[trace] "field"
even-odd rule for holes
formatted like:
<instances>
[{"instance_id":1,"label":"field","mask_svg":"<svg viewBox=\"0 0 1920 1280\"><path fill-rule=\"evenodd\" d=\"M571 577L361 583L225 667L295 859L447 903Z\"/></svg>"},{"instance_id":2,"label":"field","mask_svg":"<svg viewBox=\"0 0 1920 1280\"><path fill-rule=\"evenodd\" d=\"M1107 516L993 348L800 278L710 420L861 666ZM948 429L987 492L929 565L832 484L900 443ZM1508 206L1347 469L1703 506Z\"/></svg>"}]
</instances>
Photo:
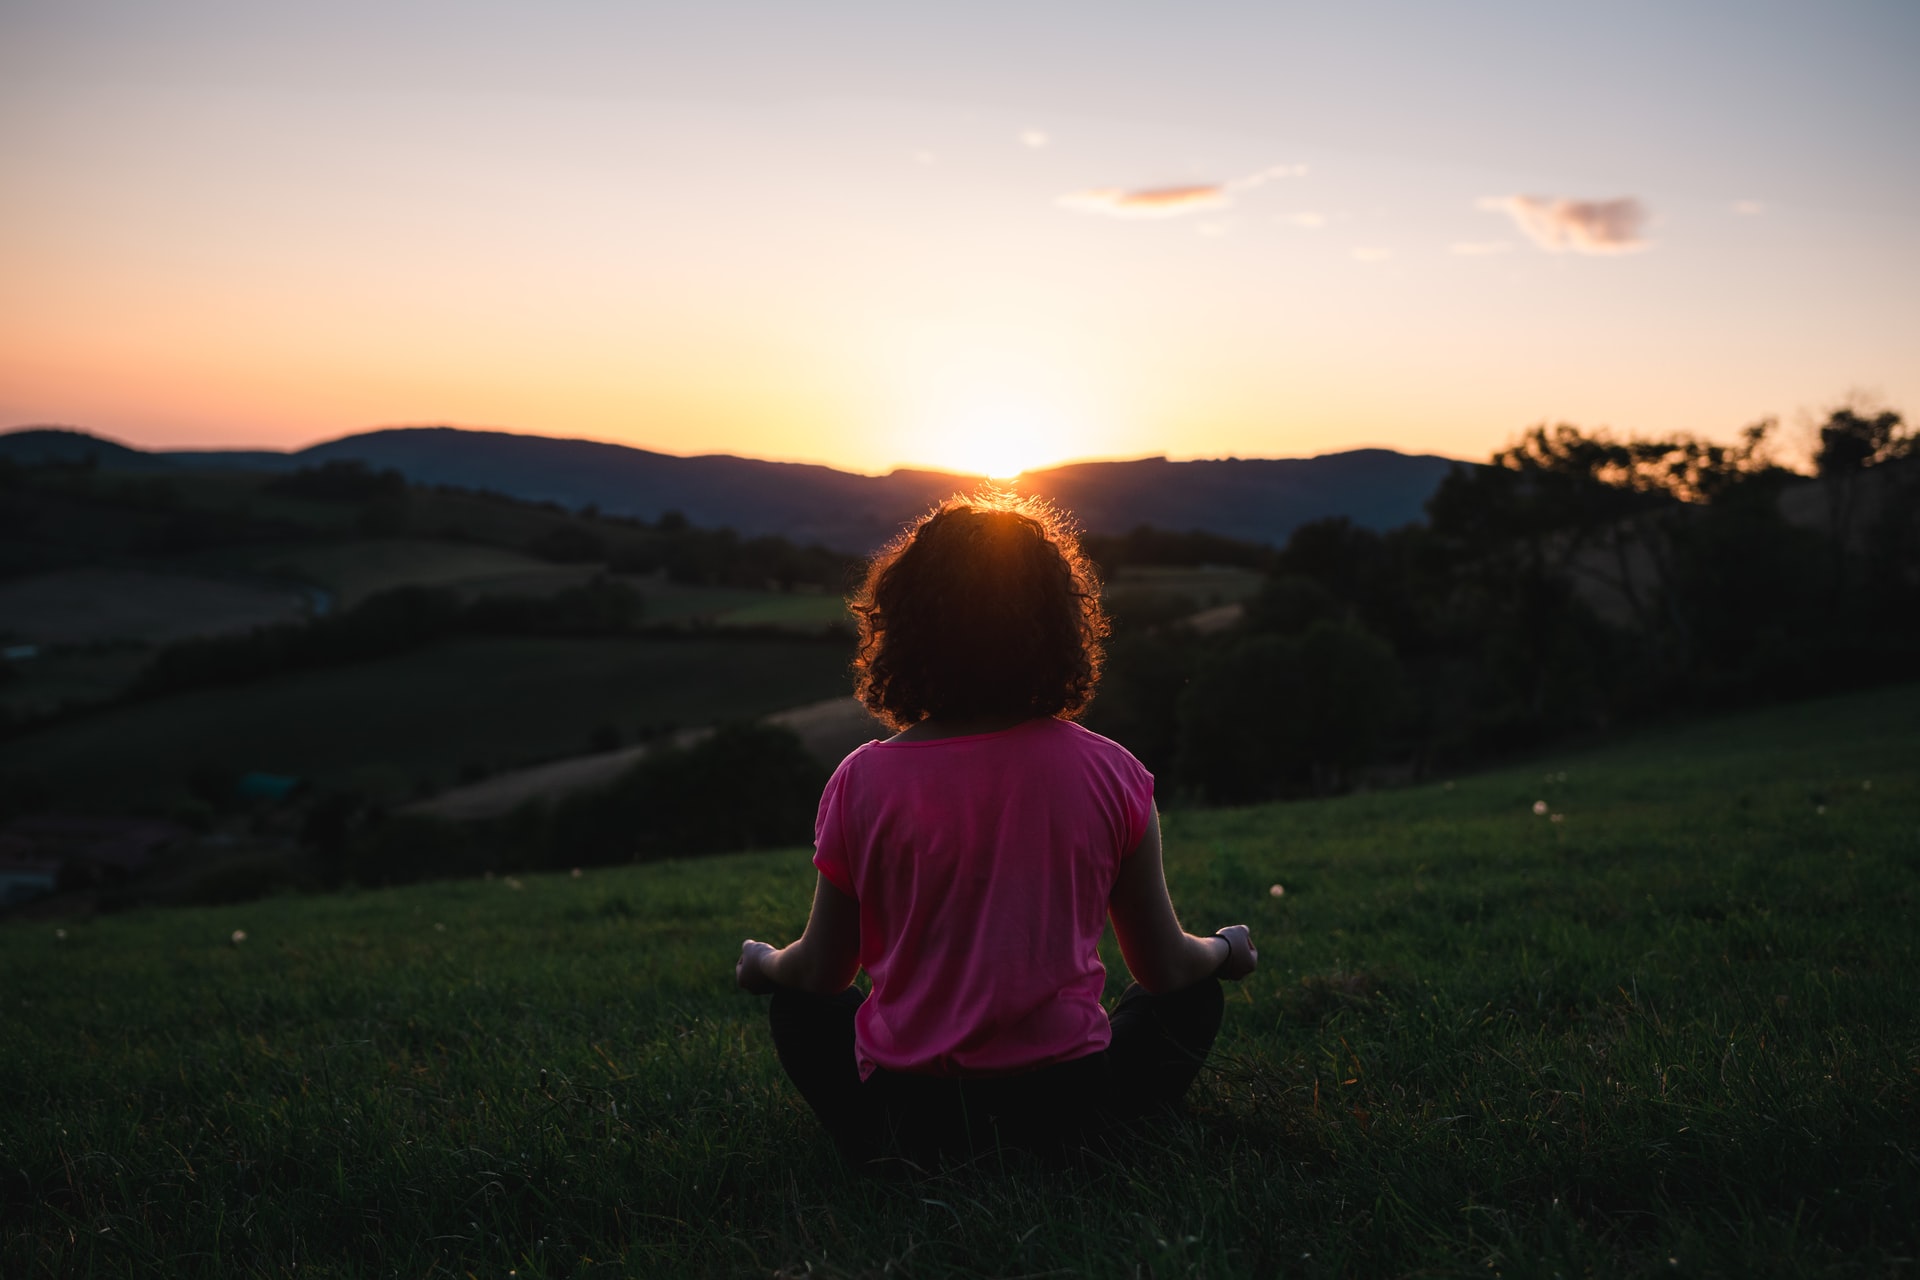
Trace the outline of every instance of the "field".
<instances>
[{"instance_id":1,"label":"field","mask_svg":"<svg viewBox=\"0 0 1920 1280\"><path fill-rule=\"evenodd\" d=\"M1131 1158L1045 1171L1019 1161L885 1181L840 1170L773 1061L760 1002L730 988L739 938L788 939L803 921L810 877L804 851L686 861L567 877L473 882L0 928L9 1093L0 1115L0 1273L52 1274L1065 1276L1910 1274L1920 1241L1920 966L1920 685L1676 729L1499 773L1325 802L1168 815L1168 875L1189 925L1252 924L1262 969L1230 994L1222 1040L1184 1118L1146 1134Z\"/></svg>"},{"instance_id":2,"label":"field","mask_svg":"<svg viewBox=\"0 0 1920 1280\"><path fill-rule=\"evenodd\" d=\"M670 639L461 638L382 660L288 674L243 686L194 690L88 713L0 743L0 770L35 776L58 805L82 807L103 796L120 806L168 803L182 796L195 770L262 771L312 779L324 787L355 787L392 801L451 782L461 765L493 770L585 751L595 726L610 724L630 739L642 730L750 719L846 691L848 655L839 645L741 637Z\"/></svg>"},{"instance_id":3,"label":"field","mask_svg":"<svg viewBox=\"0 0 1920 1280\"><path fill-rule=\"evenodd\" d=\"M1226 604L1244 602L1259 592L1267 576L1249 569L1226 566L1173 567L1151 566L1127 566L1119 570L1107 584L1108 592L1115 595L1142 594L1184 597L1200 609Z\"/></svg>"},{"instance_id":4,"label":"field","mask_svg":"<svg viewBox=\"0 0 1920 1280\"><path fill-rule=\"evenodd\" d=\"M43 644L88 645L131 641L161 643L198 635L244 632L257 627L305 619L312 605L308 595L295 586L123 569L80 568L0 582L0 618L5 618L7 631L27 641Z\"/></svg>"},{"instance_id":5,"label":"field","mask_svg":"<svg viewBox=\"0 0 1920 1280\"><path fill-rule=\"evenodd\" d=\"M224 548L191 559L213 566L317 584L332 593L337 608L352 608L373 593L406 585L471 589L499 583L498 593L546 595L591 577L591 567L554 565L525 554L500 547L440 540L393 538L273 544Z\"/></svg>"}]
</instances>

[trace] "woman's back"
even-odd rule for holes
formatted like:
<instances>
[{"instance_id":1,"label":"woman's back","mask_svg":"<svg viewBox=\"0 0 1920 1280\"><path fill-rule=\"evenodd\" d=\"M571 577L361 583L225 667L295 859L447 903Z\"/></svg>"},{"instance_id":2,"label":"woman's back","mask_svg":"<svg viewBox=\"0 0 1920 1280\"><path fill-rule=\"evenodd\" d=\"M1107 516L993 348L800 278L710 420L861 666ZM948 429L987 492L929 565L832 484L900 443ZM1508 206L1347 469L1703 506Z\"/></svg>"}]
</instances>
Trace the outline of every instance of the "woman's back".
<instances>
[{"instance_id":1,"label":"woman's back","mask_svg":"<svg viewBox=\"0 0 1920 1280\"><path fill-rule=\"evenodd\" d=\"M859 903L860 963L872 978L873 992L857 1019L857 1050L863 1079L876 1067L917 1074L990 1074L1021 1071L1098 1052L1109 1042L1108 1020L1100 1004L1105 975L1096 950L1120 861L1139 843L1152 817L1152 778L1125 749L1070 722L1040 716L1000 732L927 740L872 743L849 756L829 783L820 806L814 862L823 876Z\"/></svg>"},{"instance_id":2,"label":"woman's back","mask_svg":"<svg viewBox=\"0 0 1920 1280\"><path fill-rule=\"evenodd\" d=\"M1066 1149L1134 1116L1176 1105L1200 1068L1221 1022L1219 977L1243 977L1257 959L1244 925L1201 939L1182 929L1166 889L1150 774L1123 748L1072 723L1098 685L1106 627L1097 576L1061 513L1039 501L988 492L943 503L876 556L849 606L860 626L854 666L857 696L900 735L853 752L830 780L817 818L814 897L805 932L785 948L746 938L734 974L741 988L773 995L768 1016L782 1066L846 1154L860 1161L881 1151L964 1157L1003 1142ZM1107 1013L1097 943L1108 918L1135 983ZM862 967L872 978L871 997L851 984Z\"/></svg>"}]
</instances>

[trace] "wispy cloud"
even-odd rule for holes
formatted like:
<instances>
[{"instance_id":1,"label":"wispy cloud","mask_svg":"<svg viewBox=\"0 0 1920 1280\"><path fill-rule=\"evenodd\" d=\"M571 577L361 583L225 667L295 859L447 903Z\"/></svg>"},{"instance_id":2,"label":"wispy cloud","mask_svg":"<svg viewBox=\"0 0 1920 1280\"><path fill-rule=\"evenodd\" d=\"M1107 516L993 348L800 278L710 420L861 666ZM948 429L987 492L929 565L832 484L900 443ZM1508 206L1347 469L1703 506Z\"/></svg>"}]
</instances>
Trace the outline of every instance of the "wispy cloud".
<instances>
[{"instance_id":1,"label":"wispy cloud","mask_svg":"<svg viewBox=\"0 0 1920 1280\"><path fill-rule=\"evenodd\" d=\"M1456 242L1450 246L1450 252L1456 255L1467 256L1483 256L1499 254L1509 251L1513 246L1509 241L1492 241L1490 242Z\"/></svg>"},{"instance_id":2,"label":"wispy cloud","mask_svg":"<svg viewBox=\"0 0 1920 1280\"><path fill-rule=\"evenodd\" d=\"M1392 250L1384 247L1359 247L1352 250L1352 256L1354 260L1364 263L1375 263L1387 260L1392 256Z\"/></svg>"},{"instance_id":3,"label":"wispy cloud","mask_svg":"<svg viewBox=\"0 0 1920 1280\"><path fill-rule=\"evenodd\" d=\"M1062 207L1080 212L1104 214L1117 217L1148 218L1168 217L1226 207L1231 201L1224 186L1217 184L1196 184L1128 190L1115 188L1083 190L1060 197L1057 203Z\"/></svg>"},{"instance_id":4,"label":"wispy cloud","mask_svg":"<svg viewBox=\"0 0 1920 1280\"><path fill-rule=\"evenodd\" d=\"M1056 202L1062 207L1081 212L1133 218L1162 218L1227 207L1235 194L1281 178L1305 176L1305 165L1279 165L1224 182L1191 184L1129 189L1121 188L1090 189L1064 195Z\"/></svg>"},{"instance_id":5,"label":"wispy cloud","mask_svg":"<svg viewBox=\"0 0 1920 1280\"><path fill-rule=\"evenodd\" d=\"M1740 216L1757 216L1765 212L1766 206L1762 201L1750 199L1743 199L1734 202L1730 207L1733 213Z\"/></svg>"},{"instance_id":6,"label":"wispy cloud","mask_svg":"<svg viewBox=\"0 0 1920 1280\"><path fill-rule=\"evenodd\" d=\"M1646 247L1643 230L1647 215L1644 206L1632 197L1607 200L1574 200L1515 195L1482 199L1480 208L1508 213L1520 230L1545 251L1591 254L1629 253Z\"/></svg>"},{"instance_id":7,"label":"wispy cloud","mask_svg":"<svg viewBox=\"0 0 1920 1280\"><path fill-rule=\"evenodd\" d=\"M1049 145L1050 136L1042 130L1029 128L1018 135L1018 141L1023 145L1031 149L1042 149Z\"/></svg>"},{"instance_id":8,"label":"wispy cloud","mask_svg":"<svg viewBox=\"0 0 1920 1280\"><path fill-rule=\"evenodd\" d=\"M1302 211L1289 216L1286 220L1296 226L1311 230L1319 230L1324 228L1328 221L1326 215L1317 212L1307 211Z\"/></svg>"}]
</instances>

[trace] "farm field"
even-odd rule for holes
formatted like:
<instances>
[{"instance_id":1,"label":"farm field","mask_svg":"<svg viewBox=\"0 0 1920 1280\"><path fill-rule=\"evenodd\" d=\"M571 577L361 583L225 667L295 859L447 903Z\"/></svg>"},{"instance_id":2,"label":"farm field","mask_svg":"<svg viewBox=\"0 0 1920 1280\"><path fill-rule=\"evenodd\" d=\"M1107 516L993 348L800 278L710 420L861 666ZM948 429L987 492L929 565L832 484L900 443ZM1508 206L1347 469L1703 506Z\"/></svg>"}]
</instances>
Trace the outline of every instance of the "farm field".
<instances>
[{"instance_id":1,"label":"farm field","mask_svg":"<svg viewBox=\"0 0 1920 1280\"><path fill-rule=\"evenodd\" d=\"M1230 992L1222 1039L1185 1118L1148 1132L1130 1158L1046 1171L1018 1161L889 1181L841 1170L773 1061L761 1002L731 989L739 938L790 939L804 920L812 874L803 850L587 872L0 926L10 1090L0 1114L0 1272L7 1274L1065 1276L1902 1274L1920 1243L1920 955L1920 685L1740 715L1447 783L1320 802L1168 815L1168 877L1190 928L1248 921L1261 948L1261 971ZM1109 947L1110 994L1124 974Z\"/></svg>"},{"instance_id":2,"label":"farm field","mask_svg":"<svg viewBox=\"0 0 1920 1280\"><path fill-rule=\"evenodd\" d=\"M69 706L101 701L121 693L135 681L141 671L152 659L151 649L137 645L109 646L44 650L31 659L10 663L14 676L0 684L0 707L22 717L46 715Z\"/></svg>"},{"instance_id":3,"label":"farm field","mask_svg":"<svg viewBox=\"0 0 1920 1280\"><path fill-rule=\"evenodd\" d=\"M450 782L466 766L495 769L584 752L595 727L609 724L629 739L644 730L752 718L835 695L847 689L847 654L842 646L744 637L579 639L465 637L375 661L291 673L242 686L194 690L95 711L0 742L0 769L35 778L56 805L81 808L104 796L117 806L165 805L182 797L195 770L258 771L309 778L322 787L352 787L391 802Z\"/></svg>"},{"instance_id":4,"label":"farm field","mask_svg":"<svg viewBox=\"0 0 1920 1280\"><path fill-rule=\"evenodd\" d=\"M585 580L592 572L581 566L556 566L525 554L499 547L441 540L396 538L277 544L224 548L200 557L203 561L230 568L315 583L333 593L335 608L351 608L376 592L406 585L464 588L476 583L515 582L525 594L547 594Z\"/></svg>"},{"instance_id":5,"label":"farm field","mask_svg":"<svg viewBox=\"0 0 1920 1280\"><path fill-rule=\"evenodd\" d=\"M1115 595L1137 593L1186 597L1201 608L1244 602L1256 594L1267 580L1267 575L1254 570L1230 566L1167 567L1159 566L1127 566L1120 569L1106 584L1107 593Z\"/></svg>"},{"instance_id":6,"label":"farm field","mask_svg":"<svg viewBox=\"0 0 1920 1280\"><path fill-rule=\"evenodd\" d=\"M239 581L187 574L90 567L53 571L0 583L0 615L7 633L26 641L49 645L97 645L111 643L161 643L202 635L242 633L263 626L304 620L312 610L308 594L292 584L251 580Z\"/></svg>"}]
</instances>

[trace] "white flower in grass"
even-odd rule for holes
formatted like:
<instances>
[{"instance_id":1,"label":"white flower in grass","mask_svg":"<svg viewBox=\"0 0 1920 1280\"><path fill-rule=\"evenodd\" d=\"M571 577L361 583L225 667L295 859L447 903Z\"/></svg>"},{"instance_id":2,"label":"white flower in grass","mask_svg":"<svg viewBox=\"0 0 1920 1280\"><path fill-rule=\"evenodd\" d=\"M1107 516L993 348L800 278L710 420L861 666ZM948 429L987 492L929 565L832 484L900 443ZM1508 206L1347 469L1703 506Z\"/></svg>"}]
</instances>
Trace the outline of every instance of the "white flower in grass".
<instances>
[{"instance_id":1,"label":"white flower in grass","mask_svg":"<svg viewBox=\"0 0 1920 1280\"><path fill-rule=\"evenodd\" d=\"M1549 818L1550 822L1557 824L1564 821L1564 814L1555 812L1551 814Z\"/></svg>"},{"instance_id":2,"label":"white flower in grass","mask_svg":"<svg viewBox=\"0 0 1920 1280\"><path fill-rule=\"evenodd\" d=\"M56 941L65 941L67 937L67 931L63 928L56 928L54 931L54 937Z\"/></svg>"},{"instance_id":3,"label":"white flower in grass","mask_svg":"<svg viewBox=\"0 0 1920 1280\"><path fill-rule=\"evenodd\" d=\"M573 867L570 873L572 879L579 879L583 878L583 870L578 867Z\"/></svg>"},{"instance_id":4,"label":"white flower in grass","mask_svg":"<svg viewBox=\"0 0 1920 1280\"><path fill-rule=\"evenodd\" d=\"M1532 806L1532 812L1537 816L1544 816L1548 814L1549 810L1548 804L1543 800L1537 800Z\"/></svg>"},{"instance_id":5,"label":"white flower in grass","mask_svg":"<svg viewBox=\"0 0 1920 1280\"><path fill-rule=\"evenodd\" d=\"M1271 885L1268 892L1270 896L1277 899L1285 895L1285 890L1282 884L1276 883Z\"/></svg>"},{"instance_id":6,"label":"white flower in grass","mask_svg":"<svg viewBox=\"0 0 1920 1280\"><path fill-rule=\"evenodd\" d=\"M433 927L436 932L446 932L446 925L443 923L436 922Z\"/></svg>"},{"instance_id":7,"label":"white flower in grass","mask_svg":"<svg viewBox=\"0 0 1920 1280\"><path fill-rule=\"evenodd\" d=\"M505 880L506 885L511 889L517 891L523 889L523 883L516 878L508 876Z\"/></svg>"},{"instance_id":8,"label":"white flower in grass","mask_svg":"<svg viewBox=\"0 0 1920 1280\"><path fill-rule=\"evenodd\" d=\"M1816 807L1816 814L1823 815L1827 812L1827 806L1824 804L1818 804Z\"/></svg>"},{"instance_id":9,"label":"white flower in grass","mask_svg":"<svg viewBox=\"0 0 1920 1280\"><path fill-rule=\"evenodd\" d=\"M231 945L237 947L244 943L247 939L247 934L245 930L241 929L236 929L232 931L229 941Z\"/></svg>"}]
</instances>

